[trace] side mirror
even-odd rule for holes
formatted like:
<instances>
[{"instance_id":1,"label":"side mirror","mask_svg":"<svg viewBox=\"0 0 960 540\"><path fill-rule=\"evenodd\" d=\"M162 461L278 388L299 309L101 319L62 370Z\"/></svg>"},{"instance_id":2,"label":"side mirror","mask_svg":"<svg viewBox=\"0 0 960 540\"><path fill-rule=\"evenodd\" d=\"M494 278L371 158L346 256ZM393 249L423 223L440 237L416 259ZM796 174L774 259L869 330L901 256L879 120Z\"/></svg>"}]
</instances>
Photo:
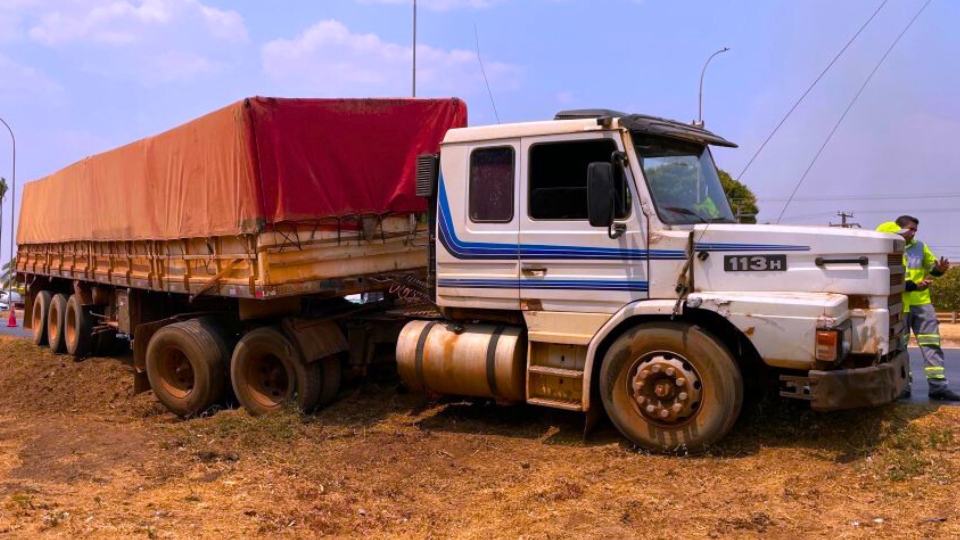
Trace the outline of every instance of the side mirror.
<instances>
[{"instance_id":1,"label":"side mirror","mask_svg":"<svg viewBox=\"0 0 960 540\"><path fill-rule=\"evenodd\" d=\"M595 162L588 165L587 176L587 182L588 216L590 225L594 227L610 227L614 220L614 214L616 195L613 166L609 163L603 162Z\"/></svg>"}]
</instances>

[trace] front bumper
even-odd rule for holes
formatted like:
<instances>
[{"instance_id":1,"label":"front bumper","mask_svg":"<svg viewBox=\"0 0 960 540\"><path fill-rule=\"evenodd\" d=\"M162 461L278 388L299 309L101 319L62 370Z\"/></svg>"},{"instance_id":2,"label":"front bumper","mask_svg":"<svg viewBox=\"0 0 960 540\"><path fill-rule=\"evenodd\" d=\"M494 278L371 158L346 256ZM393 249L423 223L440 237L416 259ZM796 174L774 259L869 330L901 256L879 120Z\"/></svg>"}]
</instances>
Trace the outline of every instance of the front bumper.
<instances>
[{"instance_id":1,"label":"front bumper","mask_svg":"<svg viewBox=\"0 0 960 540\"><path fill-rule=\"evenodd\" d=\"M810 400L812 409L818 411L828 411L878 406L895 401L909 383L909 356L906 350L900 350L888 362L874 366L863 368L825 371L810 370L807 377L784 376L780 378L788 388L780 392L782 396Z\"/></svg>"}]
</instances>

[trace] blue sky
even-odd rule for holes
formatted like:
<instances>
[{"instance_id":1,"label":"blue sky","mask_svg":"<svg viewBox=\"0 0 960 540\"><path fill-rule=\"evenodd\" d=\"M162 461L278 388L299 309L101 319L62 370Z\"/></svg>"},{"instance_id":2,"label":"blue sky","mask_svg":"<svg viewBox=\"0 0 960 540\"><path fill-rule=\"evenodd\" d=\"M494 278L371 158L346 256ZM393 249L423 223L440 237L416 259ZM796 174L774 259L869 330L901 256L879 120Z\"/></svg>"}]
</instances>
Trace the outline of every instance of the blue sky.
<instances>
[{"instance_id":1,"label":"blue sky","mask_svg":"<svg viewBox=\"0 0 960 540\"><path fill-rule=\"evenodd\" d=\"M703 105L706 127L740 144L740 149L714 151L719 166L737 176L776 124L845 43L882 3L883 9L791 117L742 178L760 197L761 220L775 220L815 153L875 65L926 0L682 1L640 0L418 0L418 96L461 96L468 104L472 126L497 122L477 58L476 37L500 122L548 119L561 109L599 107L651 114L687 121L696 118L699 76L705 60L724 45L732 50L713 59L706 73ZM407 96L411 91L412 0L0 0L0 116L12 126L17 137L17 183L38 178L89 155L156 133L244 97L254 95L313 97ZM960 39L954 25L960 18L960 1L933 0L883 63L801 186L782 222L822 224L837 220L836 211L854 211L854 221L870 227L904 212L921 218L920 237L960 263L960 239L951 226L960 202L960 155L951 136L960 130ZM10 179L10 141L0 132L0 174ZM7 259L10 223L8 202L4 210L2 259Z\"/></svg>"}]
</instances>

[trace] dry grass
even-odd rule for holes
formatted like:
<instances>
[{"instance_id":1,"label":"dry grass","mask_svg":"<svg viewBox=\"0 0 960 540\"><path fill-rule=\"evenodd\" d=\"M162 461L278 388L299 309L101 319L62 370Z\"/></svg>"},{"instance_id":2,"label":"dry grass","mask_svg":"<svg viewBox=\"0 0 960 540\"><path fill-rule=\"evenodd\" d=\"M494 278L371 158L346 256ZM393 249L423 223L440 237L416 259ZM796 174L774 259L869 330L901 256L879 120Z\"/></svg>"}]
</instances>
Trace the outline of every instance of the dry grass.
<instances>
[{"instance_id":1,"label":"dry grass","mask_svg":"<svg viewBox=\"0 0 960 540\"><path fill-rule=\"evenodd\" d=\"M955 348L960 347L960 324L946 324L940 323L940 330L943 347L951 347Z\"/></svg>"},{"instance_id":2,"label":"dry grass","mask_svg":"<svg viewBox=\"0 0 960 540\"><path fill-rule=\"evenodd\" d=\"M0 383L0 532L15 537L37 536L159 538L313 537L444 538L799 538L951 538L960 536L960 511L956 498L960 469L960 409L901 404L874 410L820 415L792 402L750 406L730 437L703 456L654 456L630 447L610 426L603 426L583 441L581 415L524 406L502 406L483 401L436 401L396 393L391 384L349 386L333 406L311 417L291 412L255 419L238 410L221 410L207 417L181 422L161 410L150 393L132 396L123 360L93 359L78 363L37 350L24 341L0 341L5 377Z\"/></svg>"}]
</instances>

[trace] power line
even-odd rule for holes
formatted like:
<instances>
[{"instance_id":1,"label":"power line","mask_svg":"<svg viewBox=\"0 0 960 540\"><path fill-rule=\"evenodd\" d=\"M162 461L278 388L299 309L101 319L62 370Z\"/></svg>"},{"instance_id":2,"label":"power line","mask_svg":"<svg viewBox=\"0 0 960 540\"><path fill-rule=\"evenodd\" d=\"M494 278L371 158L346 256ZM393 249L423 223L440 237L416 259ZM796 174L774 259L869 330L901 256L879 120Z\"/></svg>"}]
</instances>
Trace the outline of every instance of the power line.
<instances>
[{"instance_id":1,"label":"power line","mask_svg":"<svg viewBox=\"0 0 960 540\"><path fill-rule=\"evenodd\" d=\"M744 168L736 178L739 181L768 143L794 111L816 85L833 65L869 24L886 4L888 0L884 0L880 5L830 62L785 115L752 157Z\"/></svg>"},{"instance_id":2,"label":"power line","mask_svg":"<svg viewBox=\"0 0 960 540\"><path fill-rule=\"evenodd\" d=\"M878 62L856 94L850 102L846 109L837 122L805 171L791 194L790 199L793 198L812 168L831 139L861 94L890 53L893 49L932 0L927 0L897 37ZM778 219L777 224L791 202L789 199L784 206Z\"/></svg>"},{"instance_id":3,"label":"power line","mask_svg":"<svg viewBox=\"0 0 960 540\"><path fill-rule=\"evenodd\" d=\"M942 193L938 194L932 193L930 194L911 195L905 194L892 194L865 196L851 195L825 195L817 197L801 197L793 198L793 201L800 202L805 201L809 202L813 201L820 202L834 200L869 200L892 199L926 199L955 198L960 197L960 193ZM758 197L756 202L778 202L791 200L789 197L770 197L768 198Z\"/></svg>"},{"instance_id":4,"label":"power line","mask_svg":"<svg viewBox=\"0 0 960 540\"><path fill-rule=\"evenodd\" d=\"M954 208L920 209L914 210L899 208L897 209L883 209L861 210L856 210L857 213L864 214L884 214L892 216L898 216L907 213L925 214L928 213L956 213L958 209ZM785 216L786 219L791 220L837 215L832 211L820 211L811 213Z\"/></svg>"}]
</instances>

